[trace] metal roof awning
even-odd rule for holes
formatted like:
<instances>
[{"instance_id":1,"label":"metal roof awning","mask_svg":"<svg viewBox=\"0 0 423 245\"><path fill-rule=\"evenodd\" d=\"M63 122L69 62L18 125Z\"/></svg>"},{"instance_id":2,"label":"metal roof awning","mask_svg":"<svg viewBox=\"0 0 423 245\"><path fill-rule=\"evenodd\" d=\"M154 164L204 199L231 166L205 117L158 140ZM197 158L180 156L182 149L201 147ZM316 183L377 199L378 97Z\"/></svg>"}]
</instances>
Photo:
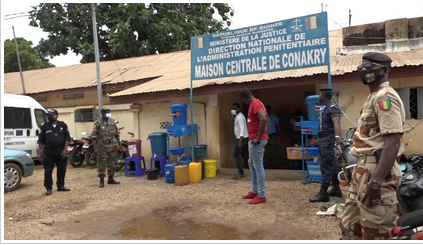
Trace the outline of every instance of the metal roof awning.
<instances>
[{"instance_id":1,"label":"metal roof awning","mask_svg":"<svg viewBox=\"0 0 423 245\"><path fill-rule=\"evenodd\" d=\"M193 80L193 89L211 85L220 85L240 83L259 81L267 81L279 79L306 77L321 74L327 74L328 70L327 66L319 66L306 68L252 74L211 79ZM183 64L186 65L185 69L173 73L169 73L165 76L160 77L148 82L110 95L110 97L119 97L123 96L141 94L168 91L190 89L190 69L189 64ZM339 76L357 71L357 67L362 61L362 55L350 55L348 56L331 56L330 59L332 76ZM423 65L423 50L413 50L413 51L393 53L387 53L393 59L392 67L415 66Z\"/></svg>"}]
</instances>

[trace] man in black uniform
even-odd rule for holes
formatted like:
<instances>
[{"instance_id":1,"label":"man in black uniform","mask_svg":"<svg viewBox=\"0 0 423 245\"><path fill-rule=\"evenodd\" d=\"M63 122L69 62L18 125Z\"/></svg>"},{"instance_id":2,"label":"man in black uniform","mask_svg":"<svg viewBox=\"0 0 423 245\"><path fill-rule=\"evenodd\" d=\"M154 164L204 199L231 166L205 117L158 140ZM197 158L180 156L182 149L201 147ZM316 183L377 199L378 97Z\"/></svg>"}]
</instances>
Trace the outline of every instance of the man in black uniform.
<instances>
[{"instance_id":1,"label":"man in black uniform","mask_svg":"<svg viewBox=\"0 0 423 245\"><path fill-rule=\"evenodd\" d=\"M40 162L42 162L45 169L44 176L44 185L47 190L46 195L51 195L53 183L52 173L56 162L57 167L57 179L56 183L57 187L57 191L70 191L70 189L65 187L65 182L64 182L67 165L67 148L70 137L67 125L63 122L57 120L58 116L58 112L54 109L50 109L47 113L49 122L44 123L41 127L41 130L38 141L39 146L38 153L38 158Z\"/></svg>"},{"instance_id":2,"label":"man in black uniform","mask_svg":"<svg viewBox=\"0 0 423 245\"><path fill-rule=\"evenodd\" d=\"M342 192L339 186L339 180L336 178L339 171L339 167L335 155L335 144L345 147L340 138L340 108L332 100L333 89L329 88L320 88L319 102L325 104L321 110L320 119L318 130L318 143L320 158L320 168L322 176L320 192L315 196L309 199L310 202L325 202L329 201L329 196L333 196L342 197ZM332 182L332 188L329 192L327 190Z\"/></svg>"}]
</instances>

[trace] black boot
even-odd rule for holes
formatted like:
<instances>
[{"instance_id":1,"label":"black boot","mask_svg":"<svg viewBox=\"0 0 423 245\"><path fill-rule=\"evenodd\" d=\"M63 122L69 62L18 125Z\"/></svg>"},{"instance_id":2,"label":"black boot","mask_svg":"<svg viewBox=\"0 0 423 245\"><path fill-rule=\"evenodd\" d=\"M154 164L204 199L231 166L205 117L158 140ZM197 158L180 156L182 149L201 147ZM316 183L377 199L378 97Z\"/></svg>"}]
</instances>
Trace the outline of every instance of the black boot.
<instances>
[{"instance_id":1,"label":"black boot","mask_svg":"<svg viewBox=\"0 0 423 245\"><path fill-rule=\"evenodd\" d=\"M100 182L99 186L100 188L104 187L104 178L100 178Z\"/></svg>"},{"instance_id":2,"label":"black boot","mask_svg":"<svg viewBox=\"0 0 423 245\"><path fill-rule=\"evenodd\" d=\"M113 178L113 176L109 176L108 180L108 184L119 184L120 182L115 181Z\"/></svg>"},{"instance_id":3,"label":"black boot","mask_svg":"<svg viewBox=\"0 0 423 245\"><path fill-rule=\"evenodd\" d=\"M327 191L328 187L322 185L320 190L318 194L315 196L311 198L309 198L309 202L313 202L311 203L318 202L328 202L329 200L329 196Z\"/></svg>"},{"instance_id":4,"label":"black boot","mask_svg":"<svg viewBox=\"0 0 423 245\"><path fill-rule=\"evenodd\" d=\"M339 186L339 181L337 178L336 180L332 180L332 189L327 192L329 196L343 197L342 196L342 192Z\"/></svg>"}]
</instances>

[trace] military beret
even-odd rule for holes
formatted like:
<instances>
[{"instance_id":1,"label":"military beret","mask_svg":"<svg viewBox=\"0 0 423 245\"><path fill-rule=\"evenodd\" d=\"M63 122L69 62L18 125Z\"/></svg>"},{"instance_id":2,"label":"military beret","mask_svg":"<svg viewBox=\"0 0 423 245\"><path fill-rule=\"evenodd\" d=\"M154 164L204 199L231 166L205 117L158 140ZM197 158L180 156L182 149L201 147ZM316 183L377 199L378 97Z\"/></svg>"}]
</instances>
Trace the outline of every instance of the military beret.
<instances>
[{"instance_id":1,"label":"military beret","mask_svg":"<svg viewBox=\"0 0 423 245\"><path fill-rule=\"evenodd\" d=\"M106 107L101 107L101 111L110 111L110 108Z\"/></svg>"},{"instance_id":2,"label":"military beret","mask_svg":"<svg viewBox=\"0 0 423 245\"><path fill-rule=\"evenodd\" d=\"M374 52L367 52L369 53L365 53L362 58L364 62L365 61L370 61L385 64L391 68L391 64L392 60L388 55L382 53Z\"/></svg>"},{"instance_id":3,"label":"military beret","mask_svg":"<svg viewBox=\"0 0 423 245\"><path fill-rule=\"evenodd\" d=\"M45 114L50 115L54 115L52 114L58 115L58 111L54 109L50 109L46 111L48 112Z\"/></svg>"},{"instance_id":4,"label":"military beret","mask_svg":"<svg viewBox=\"0 0 423 245\"><path fill-rule=\"evenodd\" d=\"M320 92L333 92L333 89L329 87L324 87L326 88L322 88L321 87Z\"/></svg>"}]
</instances>

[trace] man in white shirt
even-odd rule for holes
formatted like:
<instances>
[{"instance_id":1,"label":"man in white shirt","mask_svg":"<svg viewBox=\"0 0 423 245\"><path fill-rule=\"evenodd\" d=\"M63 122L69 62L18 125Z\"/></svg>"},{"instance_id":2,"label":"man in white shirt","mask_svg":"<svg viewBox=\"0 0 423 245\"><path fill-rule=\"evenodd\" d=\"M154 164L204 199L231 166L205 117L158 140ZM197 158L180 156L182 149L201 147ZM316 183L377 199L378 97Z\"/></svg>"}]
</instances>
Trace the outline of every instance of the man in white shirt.
<instances>
[{"instance_id":1,"label":"man in white shirt","mask_svg":"<svg viewBox=\"0 0 423 245\"><path fill-rule=\"evenodd\" d=\"M233 153L239 172L234 178L238 179L244 177L244 173L243 166L241 161L240 154L244 160L244 164L247 168L248 164L248 144L249 136L247 128L246 118L241 112L239 103L234 103L231 107L231 113L234 117L234 133L236 138L236 142Z\"/></svg>"}]
</instances>

